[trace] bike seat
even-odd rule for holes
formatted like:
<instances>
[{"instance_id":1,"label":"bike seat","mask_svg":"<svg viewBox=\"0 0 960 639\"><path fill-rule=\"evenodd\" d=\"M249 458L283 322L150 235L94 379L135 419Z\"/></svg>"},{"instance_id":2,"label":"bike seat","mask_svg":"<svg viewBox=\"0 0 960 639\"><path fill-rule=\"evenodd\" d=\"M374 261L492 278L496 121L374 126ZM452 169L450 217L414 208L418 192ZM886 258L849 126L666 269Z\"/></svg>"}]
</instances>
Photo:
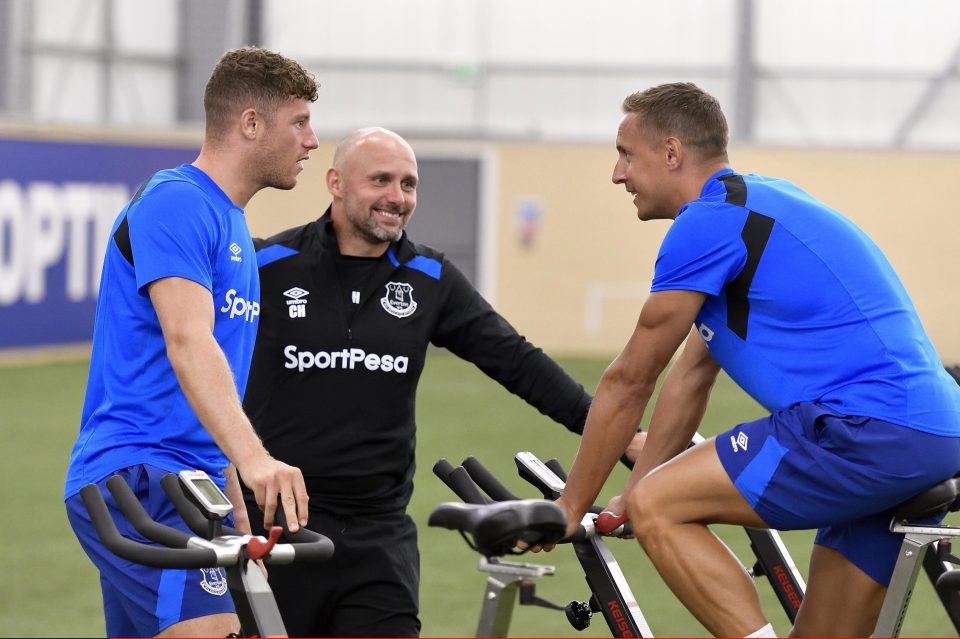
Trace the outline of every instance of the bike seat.
<instances>
[{"instance_id":1,"label":"bike seat","mask_svg":"<svg viewBox=\"0 0 960 639\"><path fill-rule=\"evenodd\" d=\"M894 509L894 516L898 519L908 520L930 518L960 509L960 474L933 486L902 503Z\"/></svg>"},{"instance_id":2,"label":"bike seat","mask_svg":"<svg viewBox=\"0 0 960 639\"><path fill-rule=\"evenodd\" d=\"M510 553L520 540L532 545L555 543L564 536L567 520L565 512L553 502L540 499L500 501L489 504L468 504L457 502L449 502L438 505L429 516L428 525L455 530L471 536L476 550L486 556L501 556Z\"/></svg>"}]
</instances>

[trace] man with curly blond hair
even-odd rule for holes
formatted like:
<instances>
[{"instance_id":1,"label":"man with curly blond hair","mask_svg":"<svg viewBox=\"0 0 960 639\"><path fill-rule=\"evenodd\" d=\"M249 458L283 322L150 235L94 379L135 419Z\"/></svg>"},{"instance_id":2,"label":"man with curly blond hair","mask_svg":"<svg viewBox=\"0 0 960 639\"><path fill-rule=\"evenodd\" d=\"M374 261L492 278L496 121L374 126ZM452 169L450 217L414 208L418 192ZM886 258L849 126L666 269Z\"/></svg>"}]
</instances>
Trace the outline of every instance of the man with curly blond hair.
<instances>
[{"instance_id":1,"label":"man with curly blond hair","mask_svg":"<svg viewBox=\"0 0 960 639\"><path fill-rule=\"evenodd\" d=\"M250 529L236 475L252 489L269 527L281 503L292 531L307 521L307 495L301 471L269 456L240 406L259 318L260 290L255 252L242 208L262 188L293 189L306 159L319 144L310 124L310 104L318 98L314 77L294 60L260 48L249 47L226 52L213 71L205 90L206 136L196 161L150 175L117 217L105 256L95 322L90 368L78 439L71 453L64 495L70 522L84 550L100 571L107 636L226 636L240 628L221 570L164 570L137 565L115 557L99 542L77 492L88 483L103 485L111 475L123 476L154 520L186 530L159 486L159 478L169 472L199 468L214 478L233 500L237 527ZM105 498L122 533L136 535L106 490Z\"/></svg>"}]
</instances>

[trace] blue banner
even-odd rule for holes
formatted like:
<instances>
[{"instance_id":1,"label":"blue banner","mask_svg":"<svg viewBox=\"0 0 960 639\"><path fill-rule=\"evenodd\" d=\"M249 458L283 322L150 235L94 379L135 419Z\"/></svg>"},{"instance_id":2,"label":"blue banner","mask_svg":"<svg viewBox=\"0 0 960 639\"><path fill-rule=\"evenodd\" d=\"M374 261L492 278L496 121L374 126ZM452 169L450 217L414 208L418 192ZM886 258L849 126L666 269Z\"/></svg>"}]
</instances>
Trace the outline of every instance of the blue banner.
<instances>
[{"instance_id":1,"label":"blue banner","mask_svg":"<svg viewBox=\"0 0 960 639\"><path fill-rule=\"evenodd\" d=\"M96 301L103 258L111 228L120 210L141 182L157 170L195 160L199 148L144 146L4 139L0 138L0 348L52 345L89 341L92 337Z\"/></svg>"}]
</instances>

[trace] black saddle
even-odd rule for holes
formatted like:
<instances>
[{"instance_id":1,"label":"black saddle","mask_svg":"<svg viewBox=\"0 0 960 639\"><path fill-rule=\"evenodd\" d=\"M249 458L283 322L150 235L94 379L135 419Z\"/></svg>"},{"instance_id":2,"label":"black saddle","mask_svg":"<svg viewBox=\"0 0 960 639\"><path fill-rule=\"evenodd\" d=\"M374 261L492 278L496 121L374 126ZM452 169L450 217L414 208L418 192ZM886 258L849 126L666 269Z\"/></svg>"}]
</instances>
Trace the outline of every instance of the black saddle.
<instances>
[{"instance_id":1,"label":"black saddle","mask_svg":"<svg viewBox=\"0 0 960 639\"><path fill-rule=\"evenodd\" d=\"M431 513L428 520L428 525L460 531L474 549L488 557L515 554L514 548L519 540L531 545L557 543L564 535L567 521L565 512L553 502L540 499L500 501L488 504L468 504L457 502L449 502L438 505Z\"/></svg>"},{"instance_id":2,"label":"black saddle","mask_svg":"<svg viewBox=\"0 0 960 639\"><path fill-rule=\"evenodd\" d=\"M894 515L897 519L908 520L925 519L941 515L960 509L960 474L940 483L909 499L902 503L894 509Z\"/></svg>"}]
</instances>

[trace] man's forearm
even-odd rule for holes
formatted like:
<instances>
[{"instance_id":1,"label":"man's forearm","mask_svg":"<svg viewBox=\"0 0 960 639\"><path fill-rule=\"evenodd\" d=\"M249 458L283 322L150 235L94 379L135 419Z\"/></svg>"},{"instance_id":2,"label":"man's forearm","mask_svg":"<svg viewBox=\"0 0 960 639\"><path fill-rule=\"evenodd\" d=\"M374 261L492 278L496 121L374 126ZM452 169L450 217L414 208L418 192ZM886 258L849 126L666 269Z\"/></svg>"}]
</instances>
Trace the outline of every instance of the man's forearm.
<instances>
[{"instance_id":1,"label":"man's forearm","mask_svg":"<svg viewBox=\"0 0 960 639\"><path fill-rule=\"evenodd\" d=\"M645 303L635 330L626 346L603 375L588 417L583 439L562 500L571 516L582 515L595 499L612 468L636 433L659 377L688 333L703 302L704 294L690 291L664 291L652 293Z\"/></svg>"},{"instance_id":2,"label":"man's forearm","mask_svg":"<svg viewBox=\"0 0 960 639\"><path fill-rule=\"evenodd\" d=\"M704 416L711 391L719 372L719 368L697 333L692 329L683 352L666 375L653 411L644 445L622 494L627 494L637 482L654 469L684 451L688 446Z\"/></svg>"},{"instance_id":3,"label":"man's forearm","mask_svg":"<svg viewBox=\"0 0 960 639\"><path fill-rule=\"evenodd\" d=\"M202 425L231 462L240 467L252 456L266 455L266 451L244 412L241 405L233 377L223 352L211 334L199 332L195 335L168 341L167 353L177 377L182 390Z\"/></svg>"},{"instance_id":4,"label":"man's forearm","mask_svg":"<svg viewBox=\"0 0 960 639\"><path fill-rule=\"evenodd\" d=\"M628 493L638 481L655 468L682 452L687 448L702 420L709 396L709 390L704 392L671 378L668 373L654 407L644 446L636 462L622 494Z\"/></svg>"},{"instance_id":5,"label":"man's forearm","mask_svg":"<svg viewBox=\"0 0 960 639\"><path fill-rule=\"evenodd\" d=\"M199 421L254 493L257 503L264 510L264 526L272 526L274 513L281 502L286 513L287 524L293 532L307 521L309 499L300 470L271 458L265 449L242 408L234 378L224 352L214 337L215 313L209 291L195 282L176 277L167 277L151 283L148 290L162 328L168 357L183 392Z\"/></svg>"},{"instance_id":6,"label":"man's forearm","mask_svg":"<svg viewBox=\"0 0 960 639\"><path fill-rule=\"evenodd\" d=\"M579 450L570 472L563 500L578 517L584 514L594 502L614 466L635 434L652 392L652 387L631 385L606 374L599 384L588 416Z\"/></svg>"}]
</instances>

